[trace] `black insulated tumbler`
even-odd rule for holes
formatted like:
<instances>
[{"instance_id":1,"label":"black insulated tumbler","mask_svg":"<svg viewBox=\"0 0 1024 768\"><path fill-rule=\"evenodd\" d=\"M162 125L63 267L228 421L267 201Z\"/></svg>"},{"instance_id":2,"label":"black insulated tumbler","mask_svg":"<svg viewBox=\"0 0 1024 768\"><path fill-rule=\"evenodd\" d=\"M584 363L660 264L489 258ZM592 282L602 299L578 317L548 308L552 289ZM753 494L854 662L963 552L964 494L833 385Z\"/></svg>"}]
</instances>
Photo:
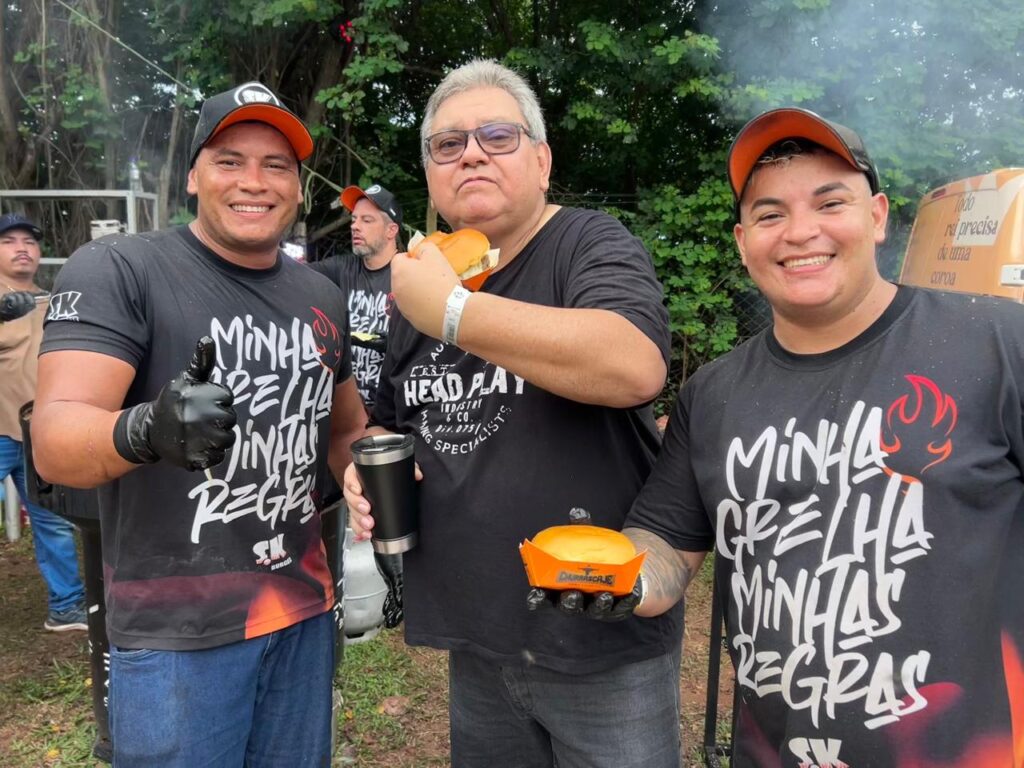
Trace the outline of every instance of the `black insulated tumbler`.
<instances>
[{"instance_id":1,"label":"black insulated tumbler","mask_svg":"<svg viewBox=\"0 0 1024 768\"><path fill-rule=\"evenodd\" d=\"M414 439L412 435L382 435L362 438L351 445L351 452L363 489L363 494L371 504L371 513L375 522L372 532L372 544L374 551L383 554L397 554L410 550L416 545L418 537L418 490L415 476Z\"/></svg>"}]
</instances>

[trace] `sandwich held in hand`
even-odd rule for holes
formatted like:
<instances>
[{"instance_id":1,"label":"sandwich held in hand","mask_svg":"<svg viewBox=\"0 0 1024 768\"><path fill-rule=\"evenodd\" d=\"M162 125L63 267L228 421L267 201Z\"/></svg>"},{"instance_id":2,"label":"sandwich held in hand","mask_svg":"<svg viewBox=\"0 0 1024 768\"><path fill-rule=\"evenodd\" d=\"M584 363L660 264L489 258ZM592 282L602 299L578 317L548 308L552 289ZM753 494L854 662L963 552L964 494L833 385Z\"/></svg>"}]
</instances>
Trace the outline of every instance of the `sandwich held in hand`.
<instances>
[{"instance_id":1,"label":"sandwich held in hand","mask_svg":"<svg viewBox=\"0 0 1024 768\"><path fill-rule=\"evenodd\" d=\"M418 248L423 242L434 243L446 258L466 288L472 291L479 289L498 262L499 249L492 249L487 237L476 229L464 228L451 233L435 232L425 237L418 231L409 241L409 252L410 256L416 256Z\"/></svg>"},{"instance_id":2,"label":"sandwich held in hand","mask_svg":"<svg viewBox=\"0 0 1024 768\"><path fill-rule=\"evenodd\" d=\"M646 553L637 553L633 543L621 532L587 524L574 524L549 527L537 533L532 540L527 539L519 546L530 586L556 590L577 590L590 593L608 592L614 595L626 595L632 591Z\"/></svg>"}]
</instances>

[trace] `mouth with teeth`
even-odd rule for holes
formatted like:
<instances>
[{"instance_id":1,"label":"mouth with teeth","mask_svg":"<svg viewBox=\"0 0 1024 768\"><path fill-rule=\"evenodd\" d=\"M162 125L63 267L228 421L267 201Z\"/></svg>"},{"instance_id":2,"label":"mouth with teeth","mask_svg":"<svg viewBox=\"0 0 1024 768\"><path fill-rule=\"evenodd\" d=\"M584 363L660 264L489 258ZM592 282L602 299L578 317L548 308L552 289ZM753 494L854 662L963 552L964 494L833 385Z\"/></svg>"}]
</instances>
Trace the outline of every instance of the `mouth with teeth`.
<instances>
[{"instance_id":1,"label":"mouth with teeth","mask_svg":"<svg viewBox=\"0 0 1024 768\"><path fill-rule=\"evenodd\" d=\"M794 269L804 267L822 266L828 263L834 256L830 254L821 254L812 256L785 259L781 264L784 269Z\"/></svg>"},{"instance_id":2,"label":"mouth with teeth","mask_svg":"<svg viewBox=\"0 0 1024 768\"><path fill-rule=\"evenodd\" d=\"M259 214L268 212L270 210L270 206L266 205L257 205L233 204L230 206L233 211L241 213L252 213Z\"/></svg>"}]
</instances>

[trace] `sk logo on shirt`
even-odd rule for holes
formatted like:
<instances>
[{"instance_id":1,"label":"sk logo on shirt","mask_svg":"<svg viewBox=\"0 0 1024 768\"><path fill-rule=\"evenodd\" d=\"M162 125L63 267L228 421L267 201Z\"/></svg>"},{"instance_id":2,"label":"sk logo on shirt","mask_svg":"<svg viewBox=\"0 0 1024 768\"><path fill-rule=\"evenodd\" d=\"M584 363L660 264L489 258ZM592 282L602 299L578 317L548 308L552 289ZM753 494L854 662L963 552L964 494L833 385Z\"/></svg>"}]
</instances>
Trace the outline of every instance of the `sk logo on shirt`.
<instances>
[{"instance_id":1,"label":"sk logo on shirt","mask_svg":"<svg viewBox=\"0 0 1024 768\"><path fill-rule=\"evenodd\" d=\"M257 558L257 565L270 565L285 558L288 555L283 546L283 532L268 540L257 542L252 549Z\"/></svg>"},{"instance_id":2,"label":"sk logo on shirt","mask_svg":"<svg viewBox=\"0 0 1024 768\"><path fill-rule=\"evenodd\" d=\"M51 296L48 307L47 321L78 321L79 317L77 309L77 303L81 297L81 293L76 291L68 291Z\"/></svg>"}]
</instances>

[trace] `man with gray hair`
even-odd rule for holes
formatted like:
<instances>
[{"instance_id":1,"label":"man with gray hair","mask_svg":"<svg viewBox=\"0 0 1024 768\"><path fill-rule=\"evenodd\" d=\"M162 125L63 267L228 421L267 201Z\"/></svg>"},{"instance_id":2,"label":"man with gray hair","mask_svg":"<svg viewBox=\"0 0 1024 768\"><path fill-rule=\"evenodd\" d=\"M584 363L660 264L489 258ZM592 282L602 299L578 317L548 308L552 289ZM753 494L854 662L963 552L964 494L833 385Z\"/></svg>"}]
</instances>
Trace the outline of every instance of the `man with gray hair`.
<instances>
[{"instance_id":1,"label":"man with gray hair","mask_svg":"<svg viewBox=\"0 0 1024 768\"><path fill-rule=\"evenodd\" d=\"M600 212L560 207L546 200L553 160L537 98L522 77L493 61L474 61L448 74L429 100L422 128L423 157L430 196L449 226L481 230L500 252L499 263L477 292L468 293L438 248L430 244L392 261L392 285L396 306L369 434L413 433L421 472L419 544L405 555L406 641L449 650L452 765L462 767L678 766L678 669L682 621L681 606L656 619L594 623L575 620L541 600L524 601L529 588L517 546L543 528L568 522L570 509L585 509L596 525L618 529L652 466L659 442L650 404L663 388L669 344L667 315L649 254L616 220ZM351 525L359 538L369 538L375 521L352 466L344 478ZM594 619L619 619L638 594L616 601L594 601L585 612Z\"/></svg>"}]
</instances>

